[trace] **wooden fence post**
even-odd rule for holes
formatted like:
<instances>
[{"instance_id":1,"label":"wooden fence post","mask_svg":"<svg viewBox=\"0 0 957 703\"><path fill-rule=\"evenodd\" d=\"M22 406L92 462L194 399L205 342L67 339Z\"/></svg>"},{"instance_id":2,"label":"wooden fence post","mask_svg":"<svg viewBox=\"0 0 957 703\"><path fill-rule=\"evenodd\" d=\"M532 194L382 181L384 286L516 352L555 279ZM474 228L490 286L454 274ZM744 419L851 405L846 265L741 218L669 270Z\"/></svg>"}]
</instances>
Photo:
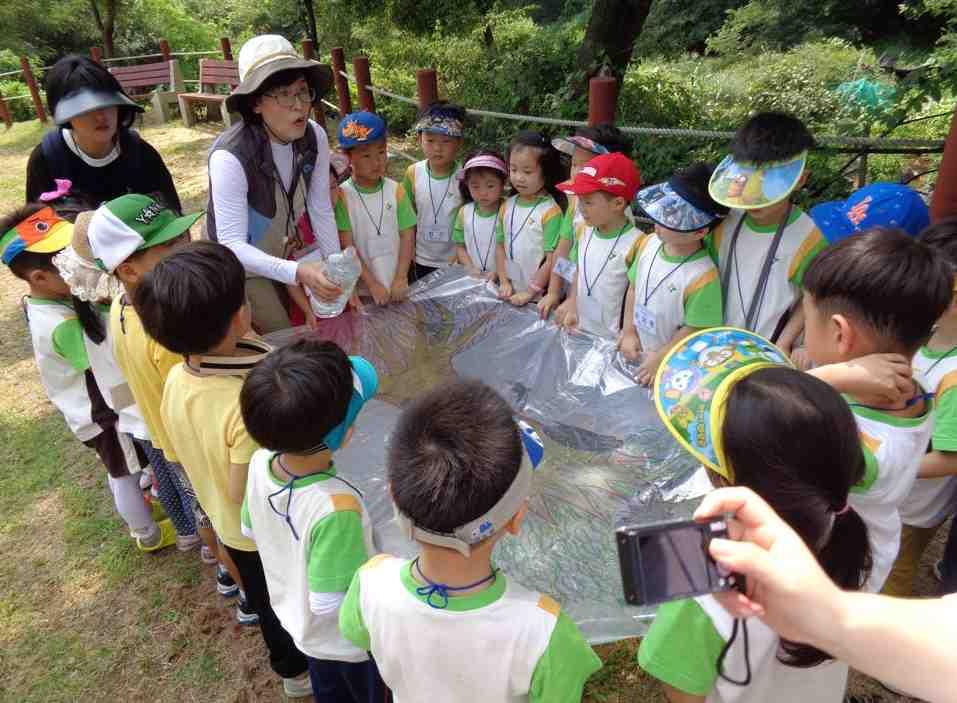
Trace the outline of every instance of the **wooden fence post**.
<instances>
[{"instance_id":1,"label":"wooden fence post","mask_svg":"<svg viewBox=\"0 0 957 703\"><path fill-rule=\"evenodd\" d=\"M12 127L12 117L8 107L1 93L0 95L0 118L2 118L8 130Z\"/></svg>"},{"instance_id":2,"label":"wooden fence post","mask_svg":"<svg viewBox=\"0 0 957 703\"><path fill-rule=\"evenodd\" d=\"M310 39L304 39L302 42L302 47L303 57L308 60L315 60L316 56L315 51L315 46L314 42Z\"/></svg>"},{"instance_id":3,"label":"wooden fence post","mask_svg":"<svg viewBox=\"0 0 957 703\"><path fill-rule=\"evenodd\" d=\"M231 47L230 39L226 37L222 37L220 40L220 44L223 56L223 60L228 61L232 61L233 57Z\"/></svg>"},{"instance_id":4,"label":"wooden fence post","mask_svg":"<svg viewBox=\"0 0 957 703\"><path fill-rule=\"evenodd\" d=\"M419 111L424 111L431 104L438 100L437 74L435 69L421 69L416 71L417 93Z\"/></svg>"},{"instance_id":5,"label":"wooden fence post","mask_svg":"<svg viewBox=\"0 0 957 703\"><path fill-rule=\"evenodd\" d=\"M357 84L357 90L359 102L362 109L371 112L375 112L375 100L372 92L366 87L372 85L369 61L368 57L360 55L353 57L353 68Z\"/></svg>"},{"instance_id":6,"label":"wooden fence post","mask_svg":"<svg viewBox=\"0 0 957 703\"><path fill-rule=\"evenodd\" d=\"M348 79L342 73L345 69L345 65L344 50L340 46L332 49L331 53L335 87L336 87L338 107L341 118L352 112L352 105Z\"/></svg>"},{"instance_id":7,"label":"wooden fence post","mask_svg":"<svg viewBox=\"0 0 957 703\"><path fill-rule=\"evenodd\" d=\"M90 48L90 52L91 58L96 62L102 64L102 51L100 47L95 46Z\"/></svg>"},{"instance_id":8,"label":"wooden fence post","mask_svg":"<svg viewBox=\"0 0 957 703\"><path fill-rule=\"evenodd\" d=\"M160 53L162 54L162 58L164 62L169 62L172 58L172 54L170 46L166 39L159 39L159 45Z\"/></svg>"},{"instance_id":9,"label":"wooden fence post","mask_svg":"<svg viewBox=\"0 0 957 703\"><path fill-rule=\"evenodd\" d=\"M592 77L589 82L589 99L588 124L592 126L602 123L614 123L616 114L618 91L618 85L616 79L612 77Z\"/></svg>"},{"instance_id":10,"label":"wooden fence post","mask_svg":"<svg viewBox=\"0 0 957 703\"><path fill-rule=\"evenodd\" d=\"M43 105L38 86L27 57L21 57L21 68L24 79L28 86L38 119L41 123L45 123L48 119Z\"/></svg>"}]
</instances>

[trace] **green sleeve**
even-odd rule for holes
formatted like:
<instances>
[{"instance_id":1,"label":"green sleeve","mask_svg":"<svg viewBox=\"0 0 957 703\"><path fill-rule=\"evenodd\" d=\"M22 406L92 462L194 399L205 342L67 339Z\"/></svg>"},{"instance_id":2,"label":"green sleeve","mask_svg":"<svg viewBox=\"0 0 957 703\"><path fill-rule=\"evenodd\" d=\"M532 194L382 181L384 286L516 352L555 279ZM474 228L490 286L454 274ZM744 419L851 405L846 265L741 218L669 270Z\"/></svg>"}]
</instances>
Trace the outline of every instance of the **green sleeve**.
<instances>
[{"instance_id":1,"label":"green sleeve","mask_svg":"<svg viewBox=\"0 0 957 703\"><path fill-rule=\"evenodd\" d=\"M686 298L684 304L684 325L699 328L707 328L721 326L723 322L722 295L716 269L712 269L693 283L691 287L698 286Z\"/></svg>"},{"instance_id":2,"label":"green sleeve","mask_svg":"<svg viewBox=\"0 0 957 703\"><path fill-rule=\"evenodd\" d=\"M543 229L544 249L546 253L550 253L556 249L559 239L560 232L562 224L562 213L559 207L556 205L543 216Z\"/></svg>"},{"instance_id":3,"label":"green sleeve","mask_svg":"<svg viewBox=\"0 0 957 703\"><path fill-rule=\"evenodd\" d=\"M340 195L335 204L334 211L337 229L340 231L352 231L352 227L346 202L344 195Z\"/></svg>"},{"instance_id":4,"label":"green sleeve","mask_svg":"<svg viewBox=\"0 0 957 703\"><path fill-rule=\"evenodd\" d=\"M361 514L352 510L335 511L316 523L310 531L310 547L307 559L307 570L310 593L332 593L345 592L359 567L368 560L363 531Z\"/></svg>"},{"instance_id":5,"label":"green sleeve","mask_svg":"<svg viewBox=\"0 0 957 703\"><path fill-rule=\"evenodd\" d=\"M453 242L464 245L465 243L464 214L465 206L463 205L456 213L453 226L452 237Z\"/></svg>"},{"instance_id":6,"label":"green sleeve","mask_svg":"<svg viewBox=\"0 0 957 703\"><path fill-rule=\"evenodd\" d=\"M350 584L344 600L339 609L339 628L342 635L360 649L368 652L371 647L370 635L362 619L360 593L360 573L356 572Z\"/></svg>"},{"instance_id":7,"label":"green sleeve","mask_svg":"<svg viewBox=\"0 0 957 703\"><path fill-rule=\"evenodd\" d=\"M722 222L713 231L706 235L702 242L705 250L716 266L720 269L719 258L719 247L717 234L724 225Z\"/></svg>"},{"instance_id":8,"label":"green sleeve","mask_svg":"<svg viewBox=\"0 0 957 703\"><path fill-rule=\"evenodd\" d=\"M572 241L575 239L575 234L574 221L576 206L570 197L568 206L563 216L559 235L560 239Z\"/></svg>"},{"instance_id":9,"label":"green sleeve","mask_svg":"<svg viewBox=\"0 0 957 703\"><path fill-rule=\"evenodd\" d=\"M807 270L818 254L819 254L827 247L828 243L819 230L815 228L812 233L808 236L796 253L792 264L789 278L792 283L799 286L803 285L803 278Z\"/></svg>"},{"instance_id":10,"label":"green sleeve","mask_svg":"<svg viewBox=\"0 0 957 703\"><path fill-rule=\"evenodd\" d=\"M400 231L408 229L416 226L417 220L416 212L409 195L411 191L400 185L396 192L397 204L398 227Z\"/></svg>"},{"instance_id":11,"label":"green sleeve","mask_svg":"<svg viewBox=\"0 0 957 703\"><path fill-rule=\"evenodd\" d=\"M877 480L879 476L879 464L876 457L868 447L862 445L863 452L865 460L865 474L861 481L851 487L850 492L860 494L868 492Z\"/></svg>"},{"instance_id":12,"label":"green sleeve","mask_svg":"<svg viewBox=\"0 0 957 703\"><path fill-rule=\"evenodd\" d=\"M84 334L81 323L75 318L63 320L53 331L53 343L54 351L67 361L74 370L81 373L89 369L89 362L84 341Z\"/></svg>"},{"instance_id":13,"label":"green sleeve","mask_svg":"<svg viewBox=\"0 0 957 703\"><path fill-rule=\"evenodd\" d=\"M504 224L507 201L504 201L501 206L495 229L495 233L496 243L505 244L505 235Z\"/></svg>"},{"instance_id":14,"label":"green sleeve","mask_svg":"<svg viewBox=\"0 0 957 703\"><path fill-rule=\"evenodd\" d=\"M577 703L581 701L584 686L589 677L602 667L602 663L593 650L583 637L577 627L563 612L559 612L556 624L545 650L538 662L533 673L529 694L529 703Z\"/></svg>"},{"instance_id":15,"label":"green sleeve","mask_svg":"<svg viewBox=\"0 0 957 703\"><path fill-rule=\"evenodd\" d=\"M406 194L411 194L411 207L415 213L416 211L416 206L414 200L414 181L413 181L416 164L411 164L407 169L400 184Z\"/></svg>"},{"instance_id":16,"label":"green sleeve","mask_svg":"<svg viewBox=\"0 0 957 703\"><path fill-rule=\"evenodd\" d=\"M957 451L957 389L951 387L935 400L934 428L932 438L933 449L939 451L953 452Z\"/></svg>"},{"instance_id":17,"label":"green sleeve","mask_svg":"<svg viewBox=\"0 0 957 703\"><path fill-rule=\"evenodd\" d=\"M628 270L627 275L628 279L632 285L634 285L637 277L637 273L640 259L640 253L634 257L631 265Z\"/></svg>"},{"instance_id":18,"label":"green sleeve","mask_svg":"<svg viewBox=\"0 0 957 703\"><path fill-rule=\"evenodd\" d=\"M568 260L572 262L577 263L579 254L579 243L577 239L573 239L573 245L568 255Z\"/></svg>"},{"instance_id":19,"label":"green sleeve","mask_svg":"<svg viewBox=\"0 0 957 703\"><path fill-rule=\"evenodd\" d=\"M248 507L248 494L245 494L241 506L241 525L248 530L252 529L250 513Z\"/></svg>"},{"instance_id":20,"label":"green sleeve","mask_svg":"<svg viewBox=\"0 0 957 703\"><path fill-rule=\"evenodd\" d=\"M655 619L648 633L641 643L638 654L638 663L643 670L653 677L679 690L692 695L707 696L712 690L718 677L717 660L725 643L708 616L697 602L689 599L667 603L658 608Z\"/></svg>"}]
</instances>

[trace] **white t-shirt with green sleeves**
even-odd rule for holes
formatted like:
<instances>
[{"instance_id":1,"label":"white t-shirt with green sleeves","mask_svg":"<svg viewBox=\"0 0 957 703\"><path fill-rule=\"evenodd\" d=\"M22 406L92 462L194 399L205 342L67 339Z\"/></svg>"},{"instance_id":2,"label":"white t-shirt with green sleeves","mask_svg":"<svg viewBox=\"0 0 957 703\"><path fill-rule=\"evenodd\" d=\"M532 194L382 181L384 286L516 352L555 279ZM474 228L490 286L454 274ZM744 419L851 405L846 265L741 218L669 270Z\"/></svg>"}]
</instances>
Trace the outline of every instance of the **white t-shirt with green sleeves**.
<instances>
[{"instance_id":1,"label":"white t-shirt with green sleeves","mask_svg":"<svg viewBox=\"0 0 957 703\"><path fill-rule=\"evenodd\" d=\"M89 368L82 327L71 304L67 301L25 297L25 308L36 361L42 383L49 399L63 415L69 427L78 440L85 442L100 434L102 430L91 418L92 407L86 385L85 373Z\"/></svg>"},{"instance_id":2,"label":"white t-shirt with green sleeves","mask_svg":"<svg viewBox=\"0 0 957 703\"><path fill-rule=\"evenodd\" d=\"M418 224L415 247L415 262L421 265L436 268L446 268L455 252L454 244L451 239L451 234L456 212L462 204L458 178L459 164L455 165L449 174L443 177L437 177L432 173L427 160L422 160L409 166L402 182L409 194L416 212ZM427 234L429 228L436 225L447 228L448 239L441 241L430 240Z\"/></svg>"},{"instance_id":3,"label":"white t-shirt with green sleeves","mask_svg":"<svg viewBox=\"0 0 957 703\"><path fill-rule=\"evenodd\" d=\"M596 228L583 225L569 254L569 260L576 263L577 291L577 311L579 328L600 336L615 338L621 328L620 322L628 287L628 274L639 240L645 235L628 222L622 229L610 234L602 234Z\"/></svg>"},{"instance_id":4,"label":"white t-shirt with green sleeves","mask_svg":"<svg viewBox=\"0 0 957 703\"><path fill-rule=\"evenodd\" d=\"M276 453L263 449L255 453L249 463L246 491L241 512L241 526L243 534L254 541L262 561L272 607L283 626L303 653L318 659L354 662L365 661L368 657L365 649L357 648L340 634L335 614L319 616L312 611L311 602L324 600L323 595L345 593L359 567L375 553L369 514L359 494L343 481L335 478L336 469L295 480L292 490L273 495L271 507L269 496L283 489L287 482L278 479L271 467ZM276 513L272 508L287 514L299 537L298 541L283 516Z\"/></svg>"},{"instance_id":5,"label":"white t-shirt with green sleeves","mask_svg":"<svg viewBox=\"0 0 957 703\"><path fill-rule=\"evenodd\" d=\"M934 451L957 452L957 350L937 352L924 347L915 356L912 363L915 376L924 388L935 394L934 421L932 444ZM924 528L940 526L954 511L955 497L957 493L957 475L941 478L917 479L910 493L899 508L903 524Z\"/></svg>"},{"instance_id":6,"label":"white t-shirt with green sleeves","mask_svg":"<svg viewBox=\"0 0 957 703\"><path fill-rule=\"evenodd\" d=\"M684 325L703 329L722 325L722 297L717 268L704 249L686 257L672 257L667 254L659 238L652 233L640 241L634 261L628 273L629 282L635 287L636 329L644 351L653 352L665 347L676 332ZM639 306L644 306L654 319L654 327L639 320Z\"/></svg>"},{"instance_id":7,"label":"white t-shirt with green sleeves","mask_svg":"<svg viewBox=\"0 0 957 703\"><path fill-rule=\"evenodd\" d=\"M899 417L850 402L860 432L866 464L866 474L863 480L851 489L848 503L862 518L867 526L873 561L872 572L863 590L877 593L881 590L899 553L902 523L899 509L913 488L921 460L925 453L933 431L933 415L930 402L923 415L913 418Z\"/></svg>"},{"instance_id":8,"label":"white t-shirt with green sleeves","mask_svg":"<svg viewBox=\"0 0 957 703\"><path fill-rule=\"evenodd\" d=\"M778 227L756 225L745 210L732 210L708 238L708 245L722 275L730 265L728 290L723 291L725 320L727 325L744 328L765 260ZM803 276L815 257L826 247L827 242L810 217L798 208L794 206L771 267L766 288L755 323L750 330L767 338L771 338L785 314L800 298ZM736 225L745 217L732 257L731 244Z\"/></svg>"},{"instance_id":9,"label":"white t-shirt with green sleeves","mask_svg":"<svg viewBox=\"0 0 957 703\"><path fill-rule=\"evenodd\" d=\"M575 625L552 599L512 582L501 571L487 588L474 594L449 597L448 608L432 608L417 590L421 585L412 575L411 562L382 554L358 570L340 611L340 628L344 636L361 649L369 649L387 686L392 690L396 703L417 703L423 701L466 703L579 703L585 681L602 665Z\"/></svg>"},{"instance_id":10,"label":"white t-shirt with green sleeves","mask_svg":"<svg viewBox=\"0 0 957 703\"><path fill-rule=\"evenodd\" d=\"M547 253L554 251L558 242L562 211L550 194L527 200L515 194L503 203L496 228L496 241L504 246L509 278L516 293L525 292Z\"/></svg>"},{"instance_id":11,"label":"white t-shirt with green sleeves","mask_svg":"<svg viewBox=\"0 0 957 703\"><path fill-rule=\"evenodd\" d=\"M499 214L499 208L487 213L482 211L475 202L469 202L462 206L456 215L452 238L455 244L465 246L466 250L474 265L482 272L496 272L496 230Z\"/></svg>"},{"instance_id":12,"label":"white t-shirt with green sleeves","mask_svg":"<svg viewBox=\"0 0 957 703\"><path fill-rule=\"evenodd\" d=\"M829 662L810 668L789 667L778 660L780 637L757 618L747 619L750 668L752 676L749 686L738 686L722 679L718 674L717 660L732 631L733 619L711 595L697 598L670 602L659 607L654 622L639 648L638 661L642 669L655 678L691 695L705 696L706 703L840 703L845 695L848 667L838 662ZM723 672L732 679L741 680L746 672L743 634L739 627L737 637L726 655Z\"/></svg>"},{"instance_id":13,"label":"white t-shirt with green sleeves","mask_svg":"<svg viewBox=\"0 0 957 703\"><path fill-rule=\"evenodd\" d=\"M388 289L392 285L398 264L400 248L400 232L415 226L416 218L408 194L403 186L390 178L384 178L375 189L369 189L358 186L351 178L339 187L339 197L334 207L337 228L341 231L350 231L356 249L379 283ZM356 286L360 293L367 293L361 279Z\"/></svg>"}]
</instances>

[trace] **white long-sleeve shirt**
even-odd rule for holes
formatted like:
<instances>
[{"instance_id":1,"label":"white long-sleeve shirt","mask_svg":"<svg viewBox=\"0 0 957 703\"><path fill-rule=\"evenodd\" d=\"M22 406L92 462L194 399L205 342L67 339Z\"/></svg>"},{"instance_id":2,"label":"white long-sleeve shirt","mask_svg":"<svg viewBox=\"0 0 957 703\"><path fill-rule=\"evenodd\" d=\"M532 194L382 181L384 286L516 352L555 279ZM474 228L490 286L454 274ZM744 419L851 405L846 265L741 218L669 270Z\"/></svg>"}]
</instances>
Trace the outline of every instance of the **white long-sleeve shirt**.
<instances>
[{"instance_id":1,"label":"white long-sleeve shirt","mask_svg":"<svg viewBox=\"0 0 957 703\"><path fill-rule=\"evenodd\" d=\"M219 149L210 157L209 172L218 241L232 250L249 273L287 284L295 283L298 263L269 255L248 242L248 185L245 173L238 158L224 149ZM306 204L320 251L325 256L340 250L338 235L330 193L330 151L327 135L321 126L310 119L310 124L316 133L318 152ZM293 148L291 144L285 145L271 142L272 157L286 189L290 188L293 168Z\"/></svg>"}]
</instances>

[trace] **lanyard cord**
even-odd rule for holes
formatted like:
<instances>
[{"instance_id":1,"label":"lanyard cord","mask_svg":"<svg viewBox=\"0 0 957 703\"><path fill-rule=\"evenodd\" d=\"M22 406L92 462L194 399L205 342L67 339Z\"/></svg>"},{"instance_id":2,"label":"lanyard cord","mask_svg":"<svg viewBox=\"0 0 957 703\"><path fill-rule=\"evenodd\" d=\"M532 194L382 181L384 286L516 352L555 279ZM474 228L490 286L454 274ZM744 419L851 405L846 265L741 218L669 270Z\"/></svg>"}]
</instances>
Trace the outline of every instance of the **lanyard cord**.
<instances>
[{"instance_id":1,"label":"lanyard cord","mask_svg":"<svg viewBox=\"0 0 957 703\"><path fill-rule=\"evenodd\" d=\"M290 189L286 189L276 163L272 159L273 173L287 204L284 243L285 252L301 249L303 242L299 230L295 223L295 215L294 211L295 197L298 188L301 171L301 155L297 154L294 147L290 146L293 153L293 159L291 176ZM292 142L281 142L285 146L289 146ZM292 244L290 247L290 239Z\"/></svg>"},{"instance_id":2,"label":"lanyard cord","mask_svg":"<svg viewBox=\"0 0 957 703\"><path fill-rule=\"evenodd\" d=\"M286 468L281 454L277 454L269 461L276 460L283 471L290 479L277 491L267 496L267 501L274 513L283 518L296 540L301 541L300 536L293 525L290 514L294 485L295 481L314 476L323 475L341 481L358 493L360 497L364 494L348 480L331 473L326 469L302 475L294 475ZM273 498L278 497L287 490L289 494L285 513L276 508L273 502Z\"/></svg>"},{"instance_id":3,"label":"lanyard cord","mask_svg":"<svg viewBox=\"0 0 957 703\"><path fill-rule=\"evenodd\" d=\"M495 230L497 226L499 215L499 210L496 210L495 217L492 227L492 235L486 249L486 253L482 261L482 272L486 272L488 260L495 240ZM476 252L480 254L480 252L475 221L476 213L479 206L475 203L472 210L471 221L472 234Z\"/></svg>"},{"instance_id":4,"label":"lanyard cord","mask_svg":"<svg viewBox=\"0 0 957 703\"><path fill-rule=\"evenodd\" d=\"M933 363L924 374L925 376L929 376L929 375L933 369L957 350L957 345L955 345Z\"/></svg>"},{"instance_id":5,"label":"lanyard cord","mask_svg":"<svg viewBox=\"0 0 957 703\"><path fill-rule=\"evenodd\" d=\"M663 277L650 292L648 291L651 275L653 271L656 260L663 247L663 242L656 250L654 255L646 277L644 289L644 301L643 305L647 307L649 301L657 291L663 284L698 252L693 252L686 256Z\"/></svg>"},{"instance_id":6,"label":"lanyard cord","mask_svg":"<svg viewBox=\"0 0 957 703\"><path fill-rule=\"evenodd\" d=\"M372 215L357 184L355 184L355 191L370 221L376 229L377 236L381 237L382 235L381 229L384 215L384 204L385 200L384 191L384 184L381 191L380 202L380 213L378 223L374 220Z\"/></svg>"},{"instance_id":7,"label":"lanyard cord","mask_svg":"<svg viewBox=\"0 0 957 703\"><path fill-rule=\"evenodd\" d=\"M606 257L601 267L593 280L589 284L587 272L588 249L592 240L597 236L597 229L592 231L586 242L582 260L582 273L588 297L591 297L591 292L593 288L598 282L608 264L613 257L618 243L625 230L629 227L629 222L622 226L617 234L611 250Z\"/></svg>"},{"instance_id":8,"label":"lanyard cord","mask_svg":"<svg viewBox=\"0 0 957 703\"><path fill-rule=\"evenodd\" d=\"M435 609L444 609L449 605L449 592L458 592L472 589L496 579L498 570L493 568L490 575L469 585L457 587L452 587L445 584L433 582L425 576L421 569L418 556L412 563L419 575L428 585L419 587L416 590L417 594L425 598L428 605ZM439 604L433 603L432 600L433 596L437 596L442 599Z\"/></svg>"},{"instance_id":9,"label":"lanyard cord","mask_svg":"<svg viewBox=\"0 0 957 703\"><path fill-rule=\"evenodd\" d=\"M528 223L532 215L536 210L541 201L536 202L529 212L524 221L517 231L514 230L514 222L515 212L519 205L518 195L517 195L510 214L509 225L509 258L514 261L515 260L514 251L514 244L520 234Z\"/></svg>"},{"instance_id":10,"label":"lanyard cord","mask_svg":"<svg viewBox=\"0 0 957 703\"><path fill-rule=\"evenodd\" d=\"M751 682L752 676L750 660L750 648L748 628L745 620L735 618L733 624L731 636L722 649L717 660L717 670L720 677L731 684L739 686L748 686ZM744 653L745 663L745 676L743 680L736 680L729 677L724 670L724 661L726 656L737 637L739 629L739 623L743 634Z\"/></svg>"},{"instance_id":11,"label":"lanyard cord","mask_svg":"<svg viewBox=\"0 0 957 703\"><path fill-rule=\"evenodd\" d=\"M932 400L935 396L935 393L928 393L919 393L907 400L903 408L890 408L874 406L861 403L848 403L849 407L857 407L882 412L894 412L908 409L920 402Z\"/></svg>"},{"instance_id":12,"label":"lanyard cord","mask_svg":"<svg viewBox=\"0 0 957 703\"><path fill-rule=\"evenodd\" d=\"M452 180L452 173L448 175L445 191L437 207L434 202L432 191L432 180L433 178L429 164L426 161L426 167L428 178L428 187L430 199L430 202L432 206L434 225L438 225L439 212L443 205L449 193Z\"/></svg>"}]
</instances>

